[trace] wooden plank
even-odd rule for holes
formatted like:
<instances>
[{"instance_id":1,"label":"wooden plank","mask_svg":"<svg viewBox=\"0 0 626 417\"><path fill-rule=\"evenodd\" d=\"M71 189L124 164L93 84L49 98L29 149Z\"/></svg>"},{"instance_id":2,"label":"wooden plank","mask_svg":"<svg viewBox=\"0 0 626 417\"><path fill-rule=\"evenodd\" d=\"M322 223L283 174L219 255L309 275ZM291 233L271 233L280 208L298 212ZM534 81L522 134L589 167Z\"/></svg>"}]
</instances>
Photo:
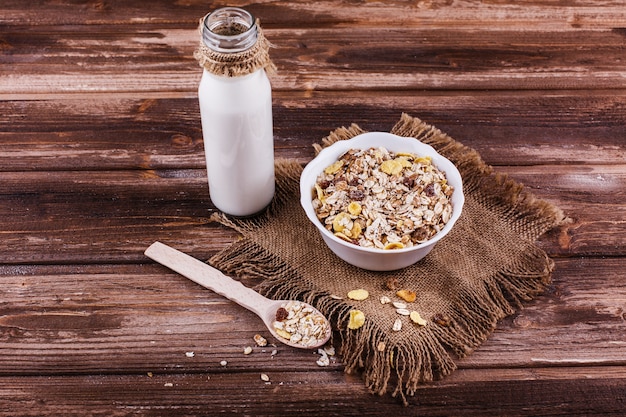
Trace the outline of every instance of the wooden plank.
<instances>
[{"instance_id":1,"label":"wooden plank","mask_svg":"<svg viewBox=\"0 0 626 417\"><path fill-rule=\"evenodd\" d=\"M622 88L626 62L622 59L623 31L574 31L570 32L503 29L495 35L492 31L469 31L452 28L436 31L420 28L411 29L377 26L323 29L267 29L267 36L277 47L270 52L279 72L271 78L275 90L406 90L515 89L522 90ZM1 56L0 79L0 94L73 93L111 92L196 91L202 71L192 56L200 38L195 28L125 25L92 26L87 33L82 26L55 27L19 26L3 33L3 50L9 52Z\"/></svg>"},{"instance_id":2,"label":"wooden plank","mask_svg":"<svg viewBox=\"0 0 626 417\"><path fill-rule=\"evenodd\" d=\"M260 18L266 25L299 28L304 26L323 27L345 25L358 25L366 21L388 26L439 28L459 27L484 30L501 27L526 28L531 23L543 29L567 31L582 28L596 28L603 29L623 26L626 18L622 3L618 0L593 1L589 0L575 0L564 3L552 3L547 8L542 0L525 1L522 5L512 0L502 0L478 3L468 0L450 2L439 0L410 3L400 0L380 2L353 2L348 0L311 2L304 0L285 2L231 0L226 5L244 7ZM25 9L19 0L4 0L0 23L7 25L27 25L136 24L154 23L183 24L195 23L203 15L214 8L225 5L221 2L209 4L198 0L172 3L165 0L125 2L121 0L78 2L41 2Z\"/></svg>"},{"instance_id":3,"label":"wooden plank","mask_svg":"<svg viewBox=\"0 0 626 417\"><path fill-rule=\"evenodd\" d=\"M208 373L172 375L107 375L52 377L0 377L0 416L15 416L15 408L19 407L19 416L40 416L42 412L55 415L74 416L96 415L119 416L125 415L142 416L160 415L174 411L179 415L217 415L292 416L296 414L358 416L371 416L401 414L428 416L466 415L471 416L533 416L545 414L548 409L553 416L622 416L626 389L624 369L619 367L585 367L581 368L545 369L522 371L479 370L480 372L458 371L454 382L429 385L419 389L416 397L409 399L411 405L407 409L389 396L376 396L368 393L358 378L344 375L338 372L273 372L269 384L261 381L258 372L218 374ZM255 388L243 390L242 385ZM475 395L478 390L481 394L480 399Z\"/></svg>"},{"instance_id":4,"label":"wooden plank","mask_svg":"<svg viewBox=\"0 0 626 417\"><path fill-rule=\"evenodd\" d=\"M95 265L20 267L3 266L0 270L1 289L0 316L0 375L50 375L67 374L173 372L221 372L221 360L228 360L228 372L262 370L269 366L272 370L318 372L316 352L288 348L281 345L255 348L252 355L243 355L243 348L254 345L253 336L257 333L263 334L272 342L261 321L248 311L164 268L145 261L144 265ZM552 289L528 304L521 312L502 321L493 335L469 357L458 362L461 369L566 367L575 366L626 365L626 358L623 353L626 337L623 331L626 300L626 278L619 273L626 267L625 258L593 259L558 259ZM342 370L341 358L337 357L329 370ZM202 259L206 249L199 248L191 253ZM253 285L259 281L245 280L246 285ZM195 356L187 357L186 352L194 352Z\"/></svg>"},{"instance_id":5,"label":"wooden plank","mask_svg":"<svg viewBox=\"0 0 626 417\"><path fill-rule=\"evenodd\" d=\"M312 143L318 142L333 129L355 123L367 130L389 131L404 111L434 125L464 144L477 150L490 165L582 164L622 164L626 158L626 96L618 91L577 92L567 91L547 94L511 92L475 94L462 93L430 94L422 92L359 93L317 92L313 94L274 92L274 125L276 156L307 162L313 157ZM205 164L197 98L132 98L128 96L99 95L70 99L63 97L31 101L0 101L0 171L132 169L177 169L186 168L203 169Z\"/></svg>"},{"instance_id":6,"label":"wooden plank","mask_svg":"<svg viewBox=\"0 0 626 417\"><path fill-rule=\"evenodd\" d=\"M210 224L208 218L214 209L211 203L205 170L184 170L174 171L134 170L130 171L60 171L52 173L40 172L0 172L0 181L3 185L0 195L0 227L2 235L0 262L13 264L38 263L133 262L143 259L142 250L155 240L164 239L181 244L183 249L205 248L215 252L234 239L235 233L215 224ZM568 256L618 256L624 252L626 231L624 196L626 179L624 165L581 167L575 165L511 167L502 172L527 185L537 196L562 207L573 222L541 239L541 244L550 254Z\"/></svg>"}]
</instances>

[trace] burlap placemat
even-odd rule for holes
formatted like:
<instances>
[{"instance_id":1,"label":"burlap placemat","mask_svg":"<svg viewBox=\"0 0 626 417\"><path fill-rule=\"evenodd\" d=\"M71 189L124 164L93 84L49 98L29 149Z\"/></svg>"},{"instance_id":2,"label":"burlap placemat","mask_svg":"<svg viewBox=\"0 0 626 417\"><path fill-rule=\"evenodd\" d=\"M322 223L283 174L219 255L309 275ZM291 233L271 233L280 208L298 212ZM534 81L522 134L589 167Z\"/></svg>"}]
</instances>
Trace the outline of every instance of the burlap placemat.
<instances>
[{"instance_id":1,"label":"burlap placemat","mask_svg":"<svg viewBox=\"0 0 626 417\"><path fill-rule=\"evenodd\" d=\"M406 401L406 395L413 395L419 384L443 377L455 369L455 358L464 357L486 340L498 321L544 290L550 279L553 263L532 241L564 220L562 212L547 202L536 199L519 184L493 173L476 152L462 145L432 126L405 114L390 132L401 136L414 137L432 146L458 166L463 178L466 200L462 215L449 235L442 239L428 256L413 266L395 272L370 272L352 266L342 261L329 250L299 204L299 177L303 167L293 161L281 160L276 163L277 192L273 203L262 216L239 220L219 213L214 219L241 232L242 238L212 258L209 263L230 274L263 278L257 289L271 298L294 298L312 303L329 317L337 332L334 340L348 373L361 371L367 387L379 394L390 392ZM418 326L404 316L401 331L392 331L393 323L399 316L391 305L382 305L379 298L383 295L399 300L386 284L395 279L398 288L411 289L418 294L417 300L409 306L427 320L426 326ZM350 138L363 132L357 125L335 130L317 146L318 150L336 141ZM357 330L346 329L351 309L362 310L366 317L365 325ZM365 288L371 295L366 301L353 301L345 297L349 290Z\"/></svg>"}]
</instances>

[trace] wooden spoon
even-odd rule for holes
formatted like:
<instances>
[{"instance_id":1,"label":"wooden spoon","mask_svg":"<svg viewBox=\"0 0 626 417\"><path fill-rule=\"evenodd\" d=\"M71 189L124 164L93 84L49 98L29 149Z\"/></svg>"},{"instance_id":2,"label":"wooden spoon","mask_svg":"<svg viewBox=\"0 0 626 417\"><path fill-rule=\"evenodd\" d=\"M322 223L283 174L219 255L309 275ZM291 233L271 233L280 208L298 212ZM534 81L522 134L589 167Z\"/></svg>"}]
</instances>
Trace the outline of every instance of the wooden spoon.
<instances>
[{"instance_id":1,"label":"wooden spoon","mask_svg":"<svg viewBox=\"0 0 626 417\"><path fill-rule=\"evenodd\" d=\"M297 337L290 340L278 334L274 326L277 311L289 303L289 300L272 300L265 297L235 280L225 275L220 271L199 260L159 242L155 242L145 251L145 255L193 281L231 300L257 314L263 321L272 335L281 342L290 346L298 348L313 349L323 346L330 339L331 329L328 320L315 308L304 302L298 302L304 307L310 307L313 315L319 315L320 326L323 330L318 338L312 344L308 344L303 341L294 341Z\"/></svg>"}]
</instances>

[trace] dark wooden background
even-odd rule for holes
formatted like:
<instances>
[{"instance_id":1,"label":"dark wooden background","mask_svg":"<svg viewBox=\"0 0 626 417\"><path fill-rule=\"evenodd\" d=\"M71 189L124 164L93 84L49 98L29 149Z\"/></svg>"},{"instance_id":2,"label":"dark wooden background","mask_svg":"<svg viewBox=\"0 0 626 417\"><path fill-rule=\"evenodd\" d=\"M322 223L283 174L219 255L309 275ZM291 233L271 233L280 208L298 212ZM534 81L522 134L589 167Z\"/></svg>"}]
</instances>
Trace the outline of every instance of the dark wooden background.
<instances>
[{"instance_id":1,"label":"dark wooden background","mask_svg":"<svg viewBox=\"0 0 626 417\"><path fill-rule=\"evenodd\" d=\"M264 1L254 2L166 1L0 0L0 416L219 415L323 415L386 416L400 414L431 416L462 415L622 415L626 409L626 11L623 1L462 1ZM203 14L221 5L242 5L259 18L274 48L270 53L279 71L273 78L276 157L293 158L304 164L313 157L312 145L335 128L355 123L368 130L389 130L404 111L432 124L479 152L486 162L563 209L573 222L541 238L539 244L557 261L551 289L519 313L502 321L491 338L448 378L422 387L406 409L391 397L370 395L358 375L344 375L340 357L327 368L318 368L315 354L278 346L241 353L263 326L253 314L145 259L142 251L157 239L205 260L238 237L233 232L207 221L213 209L208 193L196 91L201 72L192 55L198 41L197 22ZM260 380L261 372L270 375L269 385Z\"/></svg>"}]
</instances>

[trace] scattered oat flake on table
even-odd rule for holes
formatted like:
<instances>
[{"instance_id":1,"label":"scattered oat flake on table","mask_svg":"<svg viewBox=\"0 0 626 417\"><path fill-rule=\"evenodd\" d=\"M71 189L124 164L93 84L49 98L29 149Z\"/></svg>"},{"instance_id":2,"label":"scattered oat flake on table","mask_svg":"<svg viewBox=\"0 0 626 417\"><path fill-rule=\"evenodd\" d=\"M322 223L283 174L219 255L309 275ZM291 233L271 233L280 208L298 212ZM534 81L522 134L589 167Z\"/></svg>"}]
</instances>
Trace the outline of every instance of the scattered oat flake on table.
<instances>
[{"instance_id":1,"label":"scattered oat flake on table","mask_svg":"<svg viewBox=\"0 0 626 417\"><path fill-rule=\"evenodd\" d=\"M384 295L380 297L380 303L384 305L384 304L388 304L392 301L391 300L388 296Z\"/></svg>"},{"instance_id":2,"label":"scattered oat flake on table","mask_svg":"<svg viewBox=\"0 0 626 417\"><path fill-rule=\"evenodd\" d=\"M220 363L221 366L225 366L229 363L225 360L222 360Z\"/></svg>"},{"instance_id":3,"label":"scattered oat flake on table","mask_svg":"<svg viewBox=\"0 0 626 417\"><path fill-rule=\"evenodd\" d=\"M252 353L252 347L248 346L246 347L245 347L243 351L244 355L248 355Z\"/></svg>"},{"instance_id":4,"label":"scattered oat flake on table","mask_svg":"<svg viewBox=\"0 0 626 417\"><path fill-rule=\"evenodd\" d=\"M267 341L264 337L259 334L257 334L254 336L254 340L258 346L263 347L267 345Z\"/></svg>"},{"instance_id":5,"label":"scattered oat flake on table","mask_svg":"<svg viewBox=\"0 0 626 417\"><path fill-rule=\"evenodd\" d=\"M194 357L195 355L196 354L192 351L188 352L186 352L185 355L190 358Z\"/></svg>"},{"instance_id":6,"label":"scattered oat flake on table","mask_svg":"<svg viewBox=\"0 0 626 417\"><path fill-rule=\"evenodd\" d=\"M168 383L164 383L164 386L167 387L173 387L173 383L169 382Z\"/></svg>"},{"instance_id":7,"label":"scattered oat flake on table","mask_svg":"<svg viewBox=\"0 0 626 417\"><path fill-rule=\"evenodd\" d=\"M356 289L348 292L348 298L358 301L362 301L368 298L369 297L369 293L367 290L363 289Z\"/></svg>"},{"instance_id":8,"label":"scattered oat flake on table","mask_svg":"<svg viewBox=\"0 0 626 417\"><path fill-rule=\"evenodd\" d=\"M267 382L271 381L270 380L269 376L267 374L263 373L261 373L260 377L262 381Z\"/></svg>"},{"instance_id":9,"label":"scattered oat flake on table","mask_svg":"<svg viewBox=\"0 0 626 417\"><path fill-rule=\"evenodd\" d=\"M391 304L397 309L406 309L407 307L407 305L405 303L396 301Z\"/></svg>"}]
</instances>

